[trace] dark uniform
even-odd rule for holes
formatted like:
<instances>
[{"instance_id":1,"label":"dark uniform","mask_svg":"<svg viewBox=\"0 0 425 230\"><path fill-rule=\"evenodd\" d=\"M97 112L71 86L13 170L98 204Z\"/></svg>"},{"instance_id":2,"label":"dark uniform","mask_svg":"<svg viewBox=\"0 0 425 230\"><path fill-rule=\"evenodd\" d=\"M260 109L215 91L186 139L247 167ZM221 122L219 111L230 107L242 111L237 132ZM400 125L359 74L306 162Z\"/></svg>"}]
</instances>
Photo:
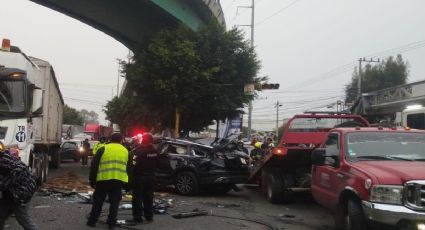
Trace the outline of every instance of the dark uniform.
<instances>
[{"instance_id":1,"label":"dark uniform","mask_svg":"<svg viewBox=\"0 0 425 230\"><path fill-rule=\"evenodd\" d=\"M134 167L133 172L133 180L132 184L133 192L133 201L132 199L133 215L134 221L138 222L142 222L142 216L143 214L147 221L153 221L153 202L155 179L155 172L158 164L159 158L159 154L152 144L153 140L152 135L148 134L144 134L142 138L141 144L134 149L133 152Z\"/></svg>"},{"instance_id":2,"label":"dark uniform","mask_svg":"<svg viewBox=\"0 0 425 230\"><path fill-rule=\"evenodd\" d=\"M131 175L132 164L131 157L125 147L120 144L121 138L121 134L113 134L111 138L112 142L99 149L93 159L90 170L90 179L89 177L90 184L95 190L93 196L93 205L88 220L87 225L94 228L101 213L103 204L105 199L108 195L110 204L109 213L107 220L110 229L114 228L116 224L119 204L122 197L122 188L126 186L130 180L128 175Z\"/></svg>"},{"instance_id":3,"label":"dark uniform","mask_svg":"<svg viewBox=\"0 0 425 230\"><path fill-rule=\"evenodd\" d=\"M88 164L88 157L90 150L90 144L88 140L89 139L85 139L85 140L82 144L83 149L82 156L82 166L84 166Z\"/></svg>"}]
</instances>

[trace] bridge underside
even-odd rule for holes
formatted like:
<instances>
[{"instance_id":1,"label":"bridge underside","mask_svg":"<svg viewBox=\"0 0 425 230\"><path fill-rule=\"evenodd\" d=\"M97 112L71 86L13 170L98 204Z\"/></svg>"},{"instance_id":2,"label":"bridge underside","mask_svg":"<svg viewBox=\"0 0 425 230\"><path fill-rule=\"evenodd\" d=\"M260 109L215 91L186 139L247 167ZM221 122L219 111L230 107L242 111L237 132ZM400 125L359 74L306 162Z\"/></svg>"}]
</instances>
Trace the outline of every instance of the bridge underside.
<instances>
[{"instance_id":1,"label":"bridge underside","mask_svg":"<svg viewBox=\"0 0 425 230\"><path fill-rule=\"evenodd\" d=\"M183 23L194 30L202 24L208 22L214 16L208 7L203 1L195 0L30 0L36 3L65 14L93 27L111 36L129 48L133 50L140 44L144 43L154 34L161 29Z\"/></svg>"}]
</instances>

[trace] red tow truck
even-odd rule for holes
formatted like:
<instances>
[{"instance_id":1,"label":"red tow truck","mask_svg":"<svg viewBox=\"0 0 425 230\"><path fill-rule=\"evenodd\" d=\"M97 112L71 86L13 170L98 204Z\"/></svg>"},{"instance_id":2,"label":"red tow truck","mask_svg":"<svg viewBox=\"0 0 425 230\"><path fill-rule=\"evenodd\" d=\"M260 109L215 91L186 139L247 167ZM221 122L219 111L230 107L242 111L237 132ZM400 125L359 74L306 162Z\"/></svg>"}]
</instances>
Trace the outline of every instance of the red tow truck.
<instances>
[{"instance_id":1,"label":"red tow truck","mask_svg":"<svg viewBox=\"0 0 425 230\"><path fill-rule=\"evenodd\" d=\"M250 177L251 181L259 181L262 189L272 203L284 201L292 201L292 196L296 191L311 189L312 195L319 204L334 211L336 229L365 230L378 226L382 229L404 229L425 230L425 131L417 130L394 128L370 127L369 123L363 118L355 115L311 113L297 116L288 121L280 144L265 155L261 162L253 169Z\"/></svg>"},{"instance_id":2,"label":"red tow truck","mask_svg":"<svg viewBox=\"0 0 425 230\"><path fill-rule=\"evenodd\" d=\"M259 182L262 190L267 196L271 203L288 202L292 200L294 192L308 190L310 190L311 184L311 155L314 149L320 146L327 137L329 131L336 127L362 127L369 126L369 122L360 116L336 113L310 112L302 115L296 115L288 121L284 130L282 138L278 146L265 154L261 161L256 163L256 166L251 170L251 174L249 180L252 182Z\"/></svg>"},{"instance_id":3,"label":"red tow truck","mask_svg":"<svg viewBox=\"0 0 425 230\"><path fill-rule=\"evenodd\" d=\"M335 211L335 224L338 229L367 230L378 225L382 229L389 229L393 226L397 229L425 230L425 131L393 128L369 127L359 127L355 128L336 128L331 130L323 144L312 153L312 193L316 201L323 206Z\"/></svg>"}]
</instances>

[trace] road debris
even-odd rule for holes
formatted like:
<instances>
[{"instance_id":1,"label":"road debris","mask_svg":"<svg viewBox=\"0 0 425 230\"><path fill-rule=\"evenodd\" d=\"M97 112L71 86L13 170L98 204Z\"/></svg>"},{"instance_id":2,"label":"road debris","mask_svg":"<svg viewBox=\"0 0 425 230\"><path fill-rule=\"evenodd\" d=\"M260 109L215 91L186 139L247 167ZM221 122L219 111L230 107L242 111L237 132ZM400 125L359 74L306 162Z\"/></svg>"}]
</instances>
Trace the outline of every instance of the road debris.
<instances>
[{"instance_id":1,"label":"road debris","mask_svg":"<svg viewBox=\"0 0 425 230\"><path fill-rule=\"evenodd\" d=\"M81 179L75 174L73 172L67 171L62 175L51 180L50 180L43 184L42 189L48 189L46 190L56 189L68 191L80 192L84 192L86 193L94 190L89 186L88 182L84 181Z\"/></svg>"},{"instance_id":2,"label":"road debris","mask_svg":"<svg viewBox=\"0 0 425 230\"><path fill-rule=\"evenodd\" d=\"M194 217L199 216L204 216L208 215L209 212L205 210L196 210L196 209L191 212L179 213L171 215L172 217L177 219L186 218Z\"/></svg>"}]
</instances>

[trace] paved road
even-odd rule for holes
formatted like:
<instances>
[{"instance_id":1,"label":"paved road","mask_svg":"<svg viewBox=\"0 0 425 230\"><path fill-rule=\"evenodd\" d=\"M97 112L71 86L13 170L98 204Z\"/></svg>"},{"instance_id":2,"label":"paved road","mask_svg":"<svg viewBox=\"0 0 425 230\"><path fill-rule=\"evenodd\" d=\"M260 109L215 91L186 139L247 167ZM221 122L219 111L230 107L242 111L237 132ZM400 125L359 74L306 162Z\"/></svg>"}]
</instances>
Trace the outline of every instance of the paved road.
<instances>
[{"instance_id":1,"label":"paved road","mask_svg":"<svg viewBox=\"0 0 425 230\"><path fill-rule=\"evenodd\" d=\"M332 229L332 215L324 209L315 204L309 194L299 194L293 204L287 205L273 205L267 202L260 193L258 187L252 186L242 186L243 192L231 192L223 196L205 195L194 197L178 196L171 191L173 190L156 192L156 198L172 199L173 207L169 210L169 214L190 211L196 209L208 211L214 215L184 219L175 219L168 215L156 215L154 223L134 226L129 229L157 229L196 230L200 229L213 230L242 229L246 230L277 229L314 230L312 229L327 230ZM35 221L42 230L47 229L92 229L85 226L86 216L90 209L90 205L84 204L61 198L36 195L30 205L32 215ZM78 164L69 162L62 165L60 169L50 171L49 181L68 173L76 174L83 180L87 179L88 168L83 168ZM10 218L6 230L21 229L13 218ZM131 210L120 210L119 219L131 219ZM105 229L106 225L99 223L97 228ZM106 211L108 206L106 203L104 208ZM105 216L100 219L105 221Z\"/></svg>"}]
</instances>

